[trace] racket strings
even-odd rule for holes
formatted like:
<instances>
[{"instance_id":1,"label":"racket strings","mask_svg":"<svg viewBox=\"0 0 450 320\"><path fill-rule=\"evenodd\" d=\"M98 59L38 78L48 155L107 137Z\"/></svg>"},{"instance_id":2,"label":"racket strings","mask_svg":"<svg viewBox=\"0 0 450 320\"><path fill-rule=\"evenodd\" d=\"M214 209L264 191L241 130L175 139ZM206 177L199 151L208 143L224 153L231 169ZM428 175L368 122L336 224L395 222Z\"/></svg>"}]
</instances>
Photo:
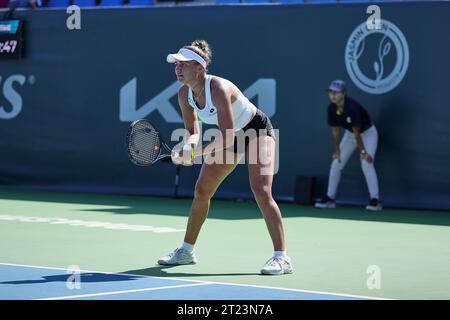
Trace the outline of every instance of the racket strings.
<instances>
[{"instance_id":1,"label":"racket strings","mask_svg":"<svg viewBox=\"0 0 450 320\"><path fill-rule=\"evenodd\" d=\"M155 161L158 157L160 152L160 140L158 132L155 130L151 124L144 122L138 122L132 129L130 136L130 154L134 161L139 164L143 165L150 164Z\"/></svg>"}]
</instances>

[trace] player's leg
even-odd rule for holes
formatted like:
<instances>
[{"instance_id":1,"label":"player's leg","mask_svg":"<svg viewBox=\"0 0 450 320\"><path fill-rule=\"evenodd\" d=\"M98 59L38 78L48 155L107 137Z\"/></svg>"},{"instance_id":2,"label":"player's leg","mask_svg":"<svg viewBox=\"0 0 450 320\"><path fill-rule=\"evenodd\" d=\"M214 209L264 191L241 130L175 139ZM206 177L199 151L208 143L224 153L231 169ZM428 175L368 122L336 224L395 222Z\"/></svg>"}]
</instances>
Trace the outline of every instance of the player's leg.
<instances>
[{"instance_id":1,"label":"player's leg","mask_svg":"<svg viewBox=\"0 0 450 320\"><path fill-rule=\"evenodd\" d=\"M256 201L263 215L276 251L284 251L285 249L284 236L281 213L277 205L272 196L272 189L273 173L275 158L275 142L273 138L266 136L253 139L248 146L249 153L259 153L256 163L249 163L248 165L250 185ZM262 149L258 150L257 144ZM265 159L261 159L264 157L268 157Z\"/></svg>"},{"instance_id":2,"label":"player's leg","mask_svg":"<svg viewBox=\"0 0 450 320\"><path fill-rule=\"evenodd\" d=\"M184 241L191 244L195 244L202 225L206 218L207 217L210 205L210 200L223 180L233 171L243 155L237 155L228 150L223 150L213 155L209 155L203 164L201 171L195 186L195 191L185 235ZM218 163L210 163L212 157L215 157ZM234 159L233 163L227 163L227 159Z\"/></svg>"},{"instance_id":3,"label":"player's leg","mask_svg":"<svg viewBox=\"0 0 450 320\"><path fill-rule=\"evenodd\" d=\"M194 247L201 228L208 214L210 204L210 200L223 180L232 172L241 159L242 155L237 155L227 150L223 150L207 156L202 166L202 168L196 183L193 202L192 203L184 239L184 243L172 253L158 260L159 264L171 265L196 263L196 259L194 253ZM228 163L229 158L235 160ZM212 160L213 156L216 161Z\"/></svg>"},{"instance_id":4,"label":"player's leg","mask_svg":"<svg viewBox=\"0 0 450 320\"><path fill-rule=\"evenodd\" d=\"M262 274L279 274L292 273L293 269L290 259L286 254L284 231L281 212L272 195L272 186L276 157L276 147L274 138L267 136L261 136L250 141L248 147L249 161L248 165L250 184L256 201L262 213L272 241L275 253L273 257L265 264L261 270ZM257 154L257 156L251 156Z\"/></svg>"},{"instance_id":5,"label":"player's leg","mask_svg":"<svg viewBox=\"0 0 450 320\"><path fill-rule=\"evenodd\" d=\"M378 141L378 135L375 125L363 132L361 135L367 153L372 157L373 161L374 162L370 163L365 160L361 160L361 165L365 178L368 188L370 196L370 201L366 209L374 211L379 211L383 209L379 200L379 188L377 176L374 164Z\"/></svg>"}]
</instances>

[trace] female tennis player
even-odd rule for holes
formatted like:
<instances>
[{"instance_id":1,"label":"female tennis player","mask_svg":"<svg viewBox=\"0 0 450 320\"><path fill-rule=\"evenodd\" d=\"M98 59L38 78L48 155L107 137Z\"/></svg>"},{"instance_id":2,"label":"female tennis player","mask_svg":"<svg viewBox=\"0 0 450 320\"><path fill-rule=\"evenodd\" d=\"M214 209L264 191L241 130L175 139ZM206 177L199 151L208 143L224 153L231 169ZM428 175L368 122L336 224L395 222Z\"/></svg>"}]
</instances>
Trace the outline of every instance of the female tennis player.
<instances>
[{"instance_id":1,"label":"female tennis player","mask_svg":"<svg viewBox=\"0 0 450 320\"><path fill-rule=\"evenodd\" d=\"M177 53L167 55L167 62L174 63L177 80L183 84L178 93L178 99L188 136L183 149L172 152L172 160L176 163L184 165L192 165L194 157L205 156L201 171L195 186L195 191L183 244L173 252L157 261L162 265L172 265L193 264L197 262L194 251L194 247L201 228L208 214L211 199L221 183L235 168L245 154L257 161L249 161L248 168L251 188L265 221L274 246L274 255L261 268L261 274L278 275L293 273L292 260L286 255L284 232L281 211L272 196L272 185L275 156L275 142L272 125L268 117L248 100L235 84L225 79L207 73L207 67L211 62L211 49L205 40L196 40L190 45L182 47ZM218 125L221 134L208 145L199 144L199 134L200 130L198 120L208 124ZM238 143L237 136L242 134L255 133L244 144ZM245 145L245 149L238 147Z\"/></svg>"}]
</instances>

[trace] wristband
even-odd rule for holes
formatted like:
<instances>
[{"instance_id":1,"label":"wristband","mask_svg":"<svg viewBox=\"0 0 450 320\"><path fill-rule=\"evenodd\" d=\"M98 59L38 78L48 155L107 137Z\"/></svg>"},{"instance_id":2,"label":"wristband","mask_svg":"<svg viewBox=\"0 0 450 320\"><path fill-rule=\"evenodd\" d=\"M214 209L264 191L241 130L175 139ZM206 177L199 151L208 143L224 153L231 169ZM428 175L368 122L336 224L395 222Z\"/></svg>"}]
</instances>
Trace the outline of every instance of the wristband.
<instances>
[{"instance_id":1,"label":"wristband","mask_svg":"<svg viewBox=\"0 0 450 320\"><path fill-rule=\"evenodd\" d=\"M185 144L183 147L183 152L189 152L191 156L191 159L195 158L195 151L190 144Z\"/></svg>"}]
</instances>

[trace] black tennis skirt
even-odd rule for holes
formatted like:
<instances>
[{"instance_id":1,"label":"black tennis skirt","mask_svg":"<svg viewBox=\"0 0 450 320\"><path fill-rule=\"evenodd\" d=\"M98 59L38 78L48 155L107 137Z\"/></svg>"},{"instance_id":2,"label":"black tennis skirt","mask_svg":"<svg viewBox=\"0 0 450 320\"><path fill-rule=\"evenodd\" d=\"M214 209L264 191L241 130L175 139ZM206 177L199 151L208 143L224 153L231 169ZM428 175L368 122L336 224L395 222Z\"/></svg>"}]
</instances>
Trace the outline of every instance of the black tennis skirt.
<instances>
[{"instance_id":1,"label":"black tennis skirt","mask_svg":"<svg viewBox=\"0 0 450 320\"><path fill-rule=\"evenodd\" d=\"M249 142L255 138L262 136L268 136L276 138L274 132L273 126L269 118L265 113L258 109L256 113L252 119L246 126L239 130L235 131L235 136L234 145L227 150L231 150L233 148L234 153L244 153L247 149ZM245 139L243 144L243 140L237 141L240 139Z\"/></svg>"}]
</instances>

